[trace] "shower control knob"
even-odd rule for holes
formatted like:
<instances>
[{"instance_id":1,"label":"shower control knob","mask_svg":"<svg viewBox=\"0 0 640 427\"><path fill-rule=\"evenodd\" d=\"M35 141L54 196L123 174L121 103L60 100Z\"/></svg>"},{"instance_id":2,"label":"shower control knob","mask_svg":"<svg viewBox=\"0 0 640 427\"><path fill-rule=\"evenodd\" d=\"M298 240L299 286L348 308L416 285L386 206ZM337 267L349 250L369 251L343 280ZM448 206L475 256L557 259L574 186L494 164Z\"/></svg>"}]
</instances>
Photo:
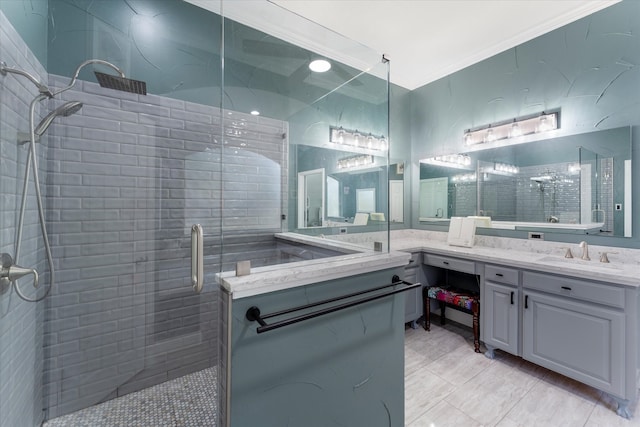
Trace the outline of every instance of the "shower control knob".
<instances>
[{"instance_id":1,"label":"shower control knob","mask_svg":"<svg viewBox=\"0 0 640 427\"><path fill-rule=\"evenodd\" d=\"M38 288L39 280L39 276L37 271L33 269L24 268L13 264L13 259L8 253L1 253L2 268L0 270L0 285L7 285L10 283L27 275L32 274L34 278L33 281L33 286Z\"/></svg>"},{"instance_id":2,"label":"shower control knob","mask_svg":"<svg viewBox=\"0 0 640 427\"><path fill-rule=\"evenodd\" d=\"M13 265L13 258L7 253L2 253L1 256L2 267L3 269L8 268L12 265Z\"/></svg>"}]
</instances>

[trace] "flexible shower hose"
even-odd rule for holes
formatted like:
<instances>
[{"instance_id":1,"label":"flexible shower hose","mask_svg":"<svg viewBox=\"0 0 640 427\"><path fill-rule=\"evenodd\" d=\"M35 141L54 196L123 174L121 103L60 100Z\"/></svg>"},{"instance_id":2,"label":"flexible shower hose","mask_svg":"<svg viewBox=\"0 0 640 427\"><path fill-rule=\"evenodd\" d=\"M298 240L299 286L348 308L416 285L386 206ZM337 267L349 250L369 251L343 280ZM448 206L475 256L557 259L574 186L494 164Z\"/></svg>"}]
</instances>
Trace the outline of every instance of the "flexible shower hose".
<instances>
[{"instance_id":1,"label":"flexible shower hose","mask_svg":"<svg viewBox=\"0 0 640 427\"><path fill-rule=\"evenodd\" d=\"M55 274L53 262L45 221L44 211L39 180L35 136L35 125L34 120L36 103L48 98L47 95L42 94L35 97L30 106L29 124L30 130L30 137L23 188L17 235L15 249L15 264L18 264L23 229L30 168L33 161L33 173L41 233L43 238L47 260L49 268L49 285L42 296L34 298L29 298L21 291L17 280L13 282L14 288L18 296L22 299L28 302L37 302L43 300L50 292L55 280Z\"/></svg>"}]
</instances>

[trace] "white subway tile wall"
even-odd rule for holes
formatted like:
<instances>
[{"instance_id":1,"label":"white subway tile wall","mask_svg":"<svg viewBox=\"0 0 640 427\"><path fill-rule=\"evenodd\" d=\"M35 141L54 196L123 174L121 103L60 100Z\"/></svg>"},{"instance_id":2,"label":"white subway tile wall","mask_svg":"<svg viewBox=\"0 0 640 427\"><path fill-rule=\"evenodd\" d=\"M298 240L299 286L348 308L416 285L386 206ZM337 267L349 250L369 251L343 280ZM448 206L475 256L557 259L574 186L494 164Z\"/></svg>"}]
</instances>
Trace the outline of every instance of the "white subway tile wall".
<instances>
[{"instance_id":1,"label":"white subway tile wall","mask_svg":"<svg viewBox=\"0 0 640 427\"><path fill-rule=\"evenodd\" d=\"M0 426L39 426L43 418L42 405L43 325L45 302L29 303L19 299L13 289L0 287L0 397ZM28 132L29 103L38 93L36 87L25 78L12 74L0 77L0 252L9 254L15 258L15 243L28 145L18 145L18 133ZM42 294L44 288L49 282L41 239L33 186L31 182L28 194L21 251L17 260L20 266L35 268L41 273L41 287L38 291L31 286L29 277L19 280L20 288L27 297L32 298ZM18 68L29 72L41 81L47 81L46 71L27 47L3 13L0 10L0 61L6 62L9 67ZM44 153L41 149L38 155L40 180L47 180ZM44 110L39 106L36 110L36 121Z\"/></svg>"},{"instance_id":2,"label":"white subway tile wall","mask_svg":"<svg viewBox=\"0 0 640 427\"><path fill-rule=\"evenodd\" d=\"M286 212L288 162L287 123L225 110L223 120L220 109L154 95L139 96L102 88L93 83L82 81L50 104L51 109L69 100L80 100L85 104L78 114L57 121L50 130L47 147L49 225L58 272L58 283L46 305L45 404L52 418L217 364L218 292L213 275L221 269L232 269L236 261L248 257L273 258L274 232L282 231L281 213ZM205 230L206 279L203 293L196 295L190 286L190 227L199 222ZM51 75L48 83L57 89L68 85L69 78Z\"/></svg>"}]
</instances>

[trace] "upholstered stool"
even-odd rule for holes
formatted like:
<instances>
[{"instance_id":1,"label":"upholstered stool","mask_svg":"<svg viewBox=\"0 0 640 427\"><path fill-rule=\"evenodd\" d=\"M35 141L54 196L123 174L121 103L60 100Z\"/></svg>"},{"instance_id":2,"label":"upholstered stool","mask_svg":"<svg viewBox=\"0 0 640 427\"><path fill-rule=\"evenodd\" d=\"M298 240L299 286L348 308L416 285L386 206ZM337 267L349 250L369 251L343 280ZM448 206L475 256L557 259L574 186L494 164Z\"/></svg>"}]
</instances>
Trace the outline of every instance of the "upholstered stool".
<instances>
[{"instance_id":1,"label":"upholstered stool","mask_svg":"<svg viewBox=\"0 0 640 427\"><path fill-rule=\"evenodd\" d=\"M479 344L479 319L480 309L479 296L450 289L436 286L423 288L424 310L424 324L425 330L430 331L430 303L431 299L437 300L440 306L441 312L441 324L445 325L445 307L448 306L455 309L473 315L473 328L475 352L480 353Z\"/></svg>"}]
</instances>

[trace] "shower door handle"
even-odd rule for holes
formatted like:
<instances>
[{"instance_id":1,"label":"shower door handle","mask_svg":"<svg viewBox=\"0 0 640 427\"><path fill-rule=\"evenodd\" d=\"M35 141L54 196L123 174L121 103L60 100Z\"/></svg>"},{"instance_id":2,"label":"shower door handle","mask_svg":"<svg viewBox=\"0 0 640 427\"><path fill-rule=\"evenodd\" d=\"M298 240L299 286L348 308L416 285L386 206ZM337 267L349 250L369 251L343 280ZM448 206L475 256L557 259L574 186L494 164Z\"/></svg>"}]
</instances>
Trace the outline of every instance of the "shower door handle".
<instances>
[{"instance_id":1,"label":"shower door handle","mask_svg":"<svg viewBox=\"0 0 640 427\"><path fill-rule=\"evenodd\" d=\"M203 252L203 231L200 224L193 224L191 231L191 281L193 289L197 293L201 292L204 282L204 270L203 265L204 261Z\"/></svg>"}]
</instances>

